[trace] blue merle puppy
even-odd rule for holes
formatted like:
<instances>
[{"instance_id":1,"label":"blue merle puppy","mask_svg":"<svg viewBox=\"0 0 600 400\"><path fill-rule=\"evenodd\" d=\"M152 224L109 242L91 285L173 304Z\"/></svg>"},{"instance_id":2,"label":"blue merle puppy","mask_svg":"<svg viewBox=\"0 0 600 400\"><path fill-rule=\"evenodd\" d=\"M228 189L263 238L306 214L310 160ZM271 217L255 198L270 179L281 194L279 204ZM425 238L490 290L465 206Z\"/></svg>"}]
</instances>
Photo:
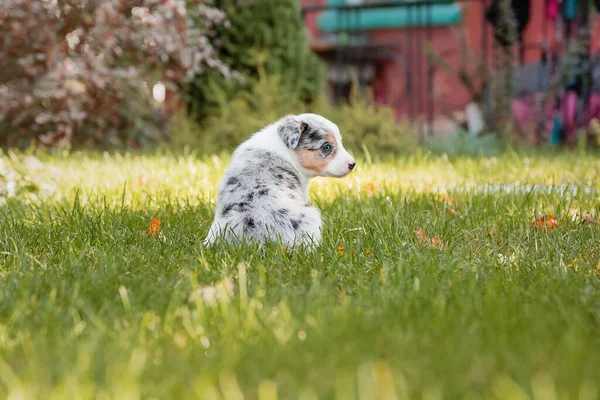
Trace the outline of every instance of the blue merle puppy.
<instances>
[{"instance_id":1,"label":"blue merle puppy","mask_svg":"<svg viewBox=\"0 0 600 400\"><path fill-rule=\"evenodd\" d=\"M336 124L319 115L313 113L287 116L257 132L235 150L230 163L219 185L215 217L204 243L208 247L220 238L230 243L240 239L262 243L280 239L287 248L301 245L313 247L321 242L321 218L319 210L309 204L308 179L315 176L342 177L350 173L356 165L354 158L344 149L340 132Z\"/></svg>"}]
</instances>

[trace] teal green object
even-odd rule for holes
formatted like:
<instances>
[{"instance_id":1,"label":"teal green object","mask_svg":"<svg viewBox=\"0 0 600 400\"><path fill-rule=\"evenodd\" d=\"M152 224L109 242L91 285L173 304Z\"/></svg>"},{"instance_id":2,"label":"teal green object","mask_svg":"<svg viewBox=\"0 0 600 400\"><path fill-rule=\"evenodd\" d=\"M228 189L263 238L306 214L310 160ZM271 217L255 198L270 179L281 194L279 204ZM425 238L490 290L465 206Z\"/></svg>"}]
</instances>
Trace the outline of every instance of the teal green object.
<instances>
[{"instance_id":1,"label":"teal green object","mask_svg":"<svg viewBox=\"0 0 600 400\"><path fill-rule=\"evenodd\" d=\"M550 143L553 145L558 145L560 140L561 128L562 130L561 125L559 113L555 112L551 134Z\"/></svg>"},{"instance_id":2,"label":"teal green object","mask_svg":"<svg viewBox=\"0 0 600 400\"><path fill-rule=\"evenodd\" d=\"M571 21L575 19L576 18L577 8L577 0L564 0L563 7L563 15L565 19Z\"/></svg>"},{"instance_id":3,"label":"teal green object","mask_svg":"<svg viewBox=\"0 0 600 400\"><path fill-rule=\"evenodd\" d=\"M385 28L397 28L426 25L429 20L433 26L453 25L462 21L462 10L458 4L450 2L446 4L435 4L428 7L415 5L409 7L405 6L381 8L373 8L348 11L344 10L327 10L318 16L317 25L321 31L330 32L349 29L358 30L365 30ZM328 5L343 4L345 0L329 0ZM397 0L394 2L403 3Z\"/></svg>"}]
</instances>

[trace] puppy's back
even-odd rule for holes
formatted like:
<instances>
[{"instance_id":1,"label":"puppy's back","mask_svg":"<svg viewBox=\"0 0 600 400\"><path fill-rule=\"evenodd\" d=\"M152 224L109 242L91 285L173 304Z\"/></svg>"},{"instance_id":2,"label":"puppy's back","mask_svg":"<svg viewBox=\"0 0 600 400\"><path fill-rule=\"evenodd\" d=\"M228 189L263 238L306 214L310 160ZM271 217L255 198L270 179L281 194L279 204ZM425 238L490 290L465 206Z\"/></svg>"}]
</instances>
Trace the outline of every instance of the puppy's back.
<instances>
[{"instance_id":1,"label":"puppy's back","mask_svg":"<svg viewBox=\"0 0 600 400\"><path fill-rule=\"evenodd\" d=\"M314 236L320 236L320 215L317 209L307 205L306 190L307 180L287 161L273 152L262 149L247 148L236 153L219 186L215 219L205 243L210 245L219 235L228 241L245 237L262 242L266 240L274 240L279 236L284 243L291 245L299 240L305 242L318 239Z\"/></svg>"}]
</instances>

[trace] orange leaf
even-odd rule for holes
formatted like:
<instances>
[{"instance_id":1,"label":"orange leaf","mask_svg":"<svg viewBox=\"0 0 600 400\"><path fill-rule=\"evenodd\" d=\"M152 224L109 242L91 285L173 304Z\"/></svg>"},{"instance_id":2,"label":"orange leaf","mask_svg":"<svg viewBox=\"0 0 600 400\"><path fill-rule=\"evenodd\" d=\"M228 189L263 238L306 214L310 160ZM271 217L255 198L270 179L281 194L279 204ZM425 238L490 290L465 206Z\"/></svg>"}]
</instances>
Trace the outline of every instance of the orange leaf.
<instances>
[{"instance_id":1,"label":"orange leaf","mask_svg":"<svg viewBox=\"0 0 600 400\"><path fill-rule=\"evenodd\" d=\"M148 228L147 233L148 236L153 236L155 237L159 235L161 230L161 223L158 219L154 218L153 218Z\"/></svg>"},{"instance_id":2,"label":"orange leaf","mask_svg":"<svg viewBox=\"0 0 600 400\"><path fill-rule=\"evenodd\" d=\"M434 247L440 244L441 244L441 240L439 237L435 237L431 238L426 234L422 228L419 228L419 230L415 231L415 233L417 237L420 241L427 242L430 246Z\"/></svg>"},{"instance_id":3,"label":"orange leaf","mask_svg":"<svg viewBox=\"0 0 600 400\"><path fill-rule=\"evenodd\" d=\"M421 228L419 228L415 233L418 239L421 240L428 240L429 238L429 236L425 234L424 230Z\"/></svg>"},{"instance_id":4,"label":"orange leaf","mask_svg":"<svg viewBox=\"0 0 600 400\"><path fill-rule=\"evenodd\" d=\"M533 222L534 227L543 231L549 231L553 229L559 225L557 220L556 219L553 215L545 215L540 217Z\"/></svg>"},{"instance_id":5,"label":"orange leaf","mask_svg":"<svg viewBox=\"0 0 600 400\"><path fill-rule=\"evenodd\" d=\"M138 186L142 187L143 186L148 182L148 178L142 174L138 174L137 181Z\"/></svg>"},{"instance_id":6,"label":"orange leaf","mask_svg":"<svg viewBox=\"0 0 600 400\"><path fill-rule=\"evenodd\" d=\"M375 184L373 182L369 182L365 184L364 183L364 188L367 193L367 195L371 197L373 195L377 188Z\"/></svg>"},{"instance_id":7,"label":"orange leaf","mask_svg":"<svg viewBox=\"0 0 600 400\"><path fill-rule=\"evenodd\" d=\"M338 245L337 251L338 249L338 253L340 256L344 255L344 246L340 245L339 247Z\"/></svg>"},{"instance_id":8,"label":"orange leaf","mask_svg":"<svg viewBox=\"0 0 600 400\"><path fill-rule=\"evenodd\" d=\"M371 255L372 251L371 249L366 249L365 251L366 255Z\"/></svg>"},{"instance_id":9,"label":"orange leaf","mask_svg":"<svg viewBox=\"0 0 600 400\"><path fill-rule=\"evenodd\" d=\"M441 244L441 239L438 237L433 237L435 238L431 238L430 241L429 240L431 246L436 246L440 244Z\"/></svg>"},{"instance_id":10,"label":"orange leaf","mask_svg":"<svg viewBox=\"0 0 600 400\"><path fill-rule=\"evenodd\" d=\"M454 215L456 213L454 209L448 206L447 205L446 209L448 213Z\"/></svg>"},{"instance_id":11,"label":"orange leaf","mask_svg":"<svg viewBox=\"0 0 600 400\"><path fill-rule=\"evenodd\" d=\"M452 200L448 194L444 194L440 196L439 197L439 201L442 202L446 202L447 204L451 204L452 202Z\"/></svg>"}]
</instances>

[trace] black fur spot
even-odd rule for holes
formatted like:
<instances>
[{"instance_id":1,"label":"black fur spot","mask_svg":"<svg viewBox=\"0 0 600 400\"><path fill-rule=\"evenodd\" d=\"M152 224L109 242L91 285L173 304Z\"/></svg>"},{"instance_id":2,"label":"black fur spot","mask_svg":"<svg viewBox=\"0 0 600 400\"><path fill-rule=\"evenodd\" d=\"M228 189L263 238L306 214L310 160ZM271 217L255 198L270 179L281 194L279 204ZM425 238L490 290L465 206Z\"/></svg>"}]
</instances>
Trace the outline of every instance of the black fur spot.
<instances>
[{"instance_id":1,"label":"black fur spot","mask_svg":"<svg viewBox=\"0 0 600 400\"><path fill-rule=\"evenodd\" d=\"M287 215L289 211L288 209L280 209L276 211L278 212L277 213L281 215Z\"/></svg>"},{"instance_id":2,"label":"black fur spot","mask_svg":"<svg viewBox=\"0 0 600 400\"><path fill-rule=\"evenodd\" d=\"M279 176L283 175L285 175L289 180L293 182L298 186L301 184L300 179L297 174L290 170L282 167L278 167L276 172L279 172L279 175L275 175L279 178ZM279 179L283 179L283 176L282 177Z\"/></svg>"},{"instance_id":3,"label":"black fur spot","mask_svg":"<svg viewBox=\"0 0 600 400\"><path fill-rule=\"evenodd\" d=\"M239 180L235 177L230 177L226 183L226 185L232 186L233 185L237 185L239 184Z\"/></svg>"},{"instance_id":4,"label":"black fur spot","mask_svg":"<svg viewBox=\"0 0 600 400\"><path fill-rule=\"evenodd\" d=\"M260 196L265 196L269 194L269 190L265 188L260 190L256 193Z\"/></svg>"},{"instance_id":5,"label":"black fur spot","mask_svg":"<svg viewBox=\"0 0 600 400\"><path fill-rule=\"evenodd\" d=\"M222 212L222 215L225 216L233 209L234 205L232 204L227 204L224 208Z\"/></svg>"},{"instance_id":6,"label":"black fur spot","mask_svg":"<svg viewBox=\"0 0 600 400\"><path fill-rule=\"evenodd\" d=\"M316 129L310 129L301 137L298 146L299 147L310 150L314 150L319 148L321 144L321 141L324 133Z\"/></svg>"},{"instance_id":7,"label":"black fur spot","mask_svg":"<svg viewBox=\"0 0 600 400\"><path fill-rule=\"evenodd\" d=\"M248 193L246 196L246 200L248 201L252 201L254 197L254 193L250 192L252 193Z\"/></svg>"},{"instance_id":8,"label":"black fur spot","mask_svg":"<svg viewBox=\"0 0 600 400\"><path fill-rule=\"evenodd\" d=\"M254 221L255 220L249 217L247 217L244 219L244 223L246 227L250 228L254 228L256 225Z\"/></svg>"},{"instance_id":9,"label":"black fur spot","mask_svg":"<svg viewBox=\"0 0 600 400\"><path fill-rule=\"evenodd\" d=\"M312 142L320 140L322 135L321 134L318 130L314 129L311 129L306 136L307 140L308 141L312 141Z\"/></svg>"},{"instance_id":10,"label":"black fur spot","mask_svg":"<svg viewBox=\"0 0 600 400\"><path fill-rule=\"evenodd\" d=\"M278 181L280 181L284 179L284 176L281 174L276 174L275 177L276 177Z\"/></svg>"},{"instance_id":11,"label":"black fur spot","mask_svg":"<svg viewBox=\"0 0 600 400\"><path fill-rule=\"evenodd\" d=\"M297 230L301 223L301 221L292 219L291 222L292 225L295 230Z\"/></svg>"},{"instance_id":12,"label":"black fur spot","mask_svg":"<svg viewBox=\"0 0 600 400\"><path fill-rule=\"evenodd\" d=\"M293 149L297 147L304 126L297 121L292 118L287 118L282 121L281 125L278 130L281 138L284 143L288 148Z\"/></svg>"},{"instance_id":13,"label":"black fur spot","mask_svg":"<svg viewBox=\"0 0 600 400\"><path fill-rule=\"evenodd\" d=\"M248 207L248 203L246 202L240 202L238 203L232 203L225 206L222 212L222 215L225 216L233 210L236 211L240 212L247 211Z\"/></svg>"}]
</instances>

